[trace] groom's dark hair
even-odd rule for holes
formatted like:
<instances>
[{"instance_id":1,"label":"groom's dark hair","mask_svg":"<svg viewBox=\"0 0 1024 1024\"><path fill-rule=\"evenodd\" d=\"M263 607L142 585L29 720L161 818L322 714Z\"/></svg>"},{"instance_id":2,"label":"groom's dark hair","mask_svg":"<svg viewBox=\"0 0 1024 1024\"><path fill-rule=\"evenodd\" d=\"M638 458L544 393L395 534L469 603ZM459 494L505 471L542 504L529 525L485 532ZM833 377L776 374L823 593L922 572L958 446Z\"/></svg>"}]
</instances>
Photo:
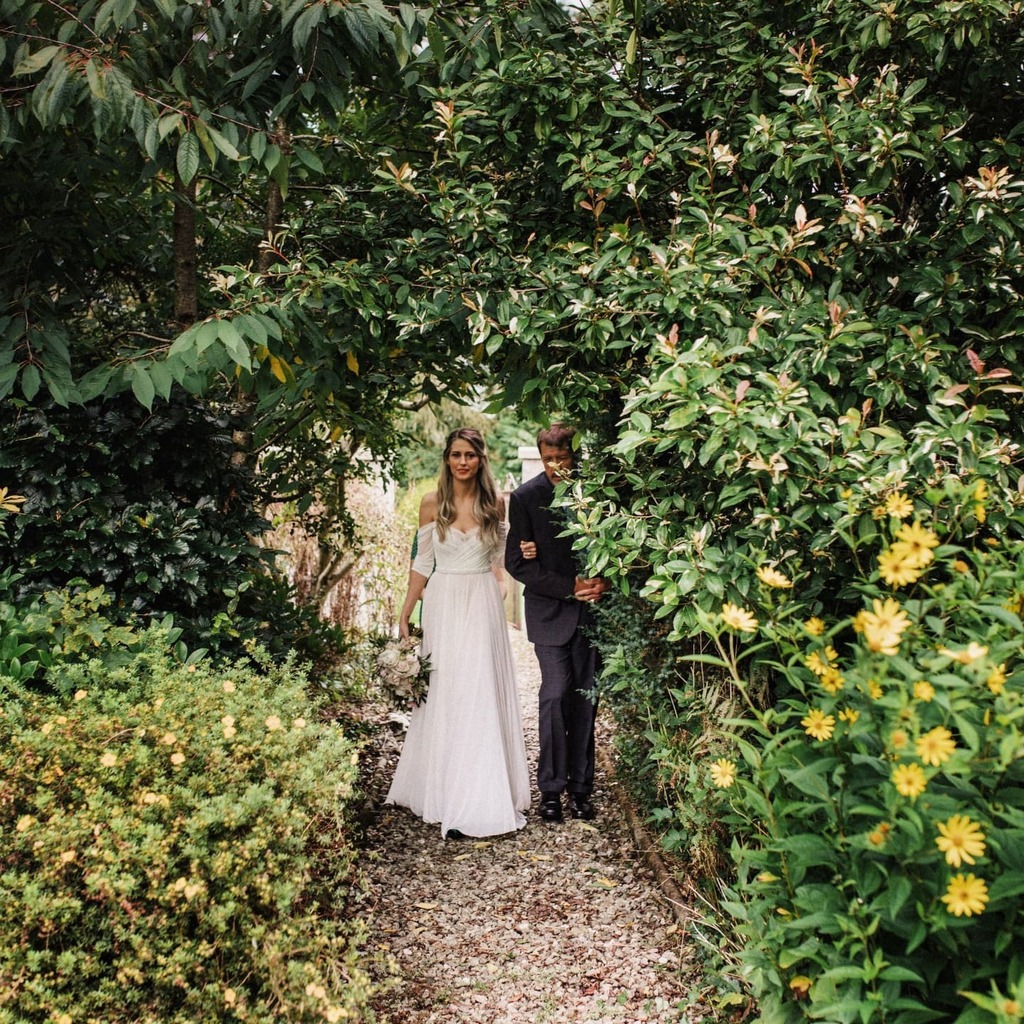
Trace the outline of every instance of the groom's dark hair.
<instances>
[{"instance_id":1,"label":"groom's dark hair","mask_svg":"<svg viewBox=\"0 0 1024 1024\"><path fill-rule=\"evenodd\" d=\"M537 446L546 445L556 448L571 448L576 430L563 424L556 423L539 431L537 435Z\"/></svg>"}]
</instances>

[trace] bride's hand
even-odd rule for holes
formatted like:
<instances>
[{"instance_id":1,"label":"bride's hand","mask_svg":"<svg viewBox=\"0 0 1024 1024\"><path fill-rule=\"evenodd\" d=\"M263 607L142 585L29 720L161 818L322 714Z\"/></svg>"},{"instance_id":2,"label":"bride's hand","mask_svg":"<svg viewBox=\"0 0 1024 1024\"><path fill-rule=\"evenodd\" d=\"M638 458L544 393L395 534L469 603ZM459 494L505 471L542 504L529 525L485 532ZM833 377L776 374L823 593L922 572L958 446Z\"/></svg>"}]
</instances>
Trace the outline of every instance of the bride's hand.
<instances>
[{"instance_id":1,"label":"bride's hand","mask_svg":"<svg viewBox=\"0 0 1024 1024\"><path fill-rule=\"evenodd\" d=\"M524 541L526 540L520 542L520 546L522 555L525 559L530 560L537 558L537 547L535 541Z\"/></svg>"},{"instance_id":2,"label":"bride's hand","mask_svg":"<svg viewBox=\"0 0 1024 1024\"><path fill-rule=\"evenodd\" d=\"M404 639L408 639L410 636L410 628L408 619L404 617L400 619L399 628L400 636Z\"/></svg>"}]
</instances>

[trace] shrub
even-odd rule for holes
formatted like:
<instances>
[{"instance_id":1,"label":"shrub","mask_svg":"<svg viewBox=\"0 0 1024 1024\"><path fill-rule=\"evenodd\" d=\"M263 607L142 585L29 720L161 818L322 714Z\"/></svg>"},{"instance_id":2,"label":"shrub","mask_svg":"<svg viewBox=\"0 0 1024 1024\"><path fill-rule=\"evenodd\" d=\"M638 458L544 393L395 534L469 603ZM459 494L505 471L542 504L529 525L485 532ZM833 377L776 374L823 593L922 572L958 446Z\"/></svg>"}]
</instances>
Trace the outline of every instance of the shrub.
<instances>
[{"instance_id":1,"label":"shrub","mask_svg":"<svg viewBox=\"0 0 1024 1024\"><path fill-rule=\"evenodd\" d=\"M166 653L168 635L152 629L129 664L109 668L99 661L55 667L51 679L58 696L6 701L0 716L0 826L5 837L0 862L0 1021L186 1022L243 1020L253 1022L319 1021L358 1016L369 984L357 962L358 925L341 917L354 866L344 811L354 782L354 747L334 729L317 724L303 673L290 661L276 667L254 649L252 662L216 669L211 663L181 665Z\"/></svg>"},{"instance_id":2,"label":"shrub","mask_svg":"<svg viewBox=\"0 0 1024 1024\"><path fill-rule=\"evenodd\" d=\"M896 491L878 518L877 563L860 578L861 611L832 621L807 614L807 605L789 598L793 582L778 568L762 568L760 602L751 595L750 608L727 603L704 623L719 645L719 662L745 692L742 639L759 635L779 651L779 700L769 709L750 701L745 734L735 740L735 757L718 758L707 777L727 797L737 877L724 905L744 942L738 961L768 1024L809 1019L843 1022L1011 1021L1024 1014L1024 672L1020 664L1024 578L1024 542L984 534L990 503L986 483L949 478L913 498Z\"/></svg>"}]
</instances>

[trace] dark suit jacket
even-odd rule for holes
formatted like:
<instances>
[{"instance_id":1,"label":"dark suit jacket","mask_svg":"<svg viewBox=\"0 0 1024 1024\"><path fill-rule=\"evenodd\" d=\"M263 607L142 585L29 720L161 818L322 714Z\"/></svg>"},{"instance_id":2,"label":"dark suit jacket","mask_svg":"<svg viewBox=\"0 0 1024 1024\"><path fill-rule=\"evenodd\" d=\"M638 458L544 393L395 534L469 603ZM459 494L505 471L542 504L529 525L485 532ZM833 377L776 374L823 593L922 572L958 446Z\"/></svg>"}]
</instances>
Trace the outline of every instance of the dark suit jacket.
<instances>
[{"instance_id":1,"label":"dark suit jacket","mask_svg":"<svg viewBox=\"0 0 1024 1024\"><path fill-rule=\"evenodd\" d=\"M565 527L549 507L555 491L546 475L542 473L523 484L509 496L509 528L505 557L506 571L524 585L524 600L528 638L535 644L560 646L568 643L579 626L589 623L591 618L588 606L572 597L579 569L572 549L572 538L557 536ZM537 559L524 559L520 549L521 540L535 541L537 548Z\"/></svg>"}]
</instances>

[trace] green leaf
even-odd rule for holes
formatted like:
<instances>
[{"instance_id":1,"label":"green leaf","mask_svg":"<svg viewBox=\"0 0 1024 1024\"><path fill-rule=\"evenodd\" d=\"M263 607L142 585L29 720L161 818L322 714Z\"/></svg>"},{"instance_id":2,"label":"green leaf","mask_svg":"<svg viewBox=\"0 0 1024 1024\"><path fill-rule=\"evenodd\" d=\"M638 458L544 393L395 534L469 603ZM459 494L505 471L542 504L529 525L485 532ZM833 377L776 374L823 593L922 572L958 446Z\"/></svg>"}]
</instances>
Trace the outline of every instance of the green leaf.
<instances>
[{"instance_id":1,"label":"green leaf","mask_svg":"<svg viewBox=\"0 0 1024 1024\"><path fill-rule=\"evenodd\" d=\"M35 74L47 66L61 50L60 46L51 45L42 48L19 61L12 72L16 76Z\"/></svg>"},{"instance_id":2,"label":"green leaf","mask_svg":"<svg viewBox=\"0 0 1024 1024\"><path fill-rule=\"evenodd\" d=\"M147 409L151 409L155 394L155 390L152 379L143 367L137 363L132 363L129 370L132 390L137 400Z\"/></svg>"},{"instance_id":3,"label":"green leaf","mask_svg":"<svg viewBox=\"0 0 1024 1024\"><path fill-rule=\"evenodd\" d=\"M176 160L176 166L179 178L183 184L187 185L193 180L198 170L200 145L199 141L195 134L189 132L182 136L177 147Z\"/></svg>"}]
</instances>

